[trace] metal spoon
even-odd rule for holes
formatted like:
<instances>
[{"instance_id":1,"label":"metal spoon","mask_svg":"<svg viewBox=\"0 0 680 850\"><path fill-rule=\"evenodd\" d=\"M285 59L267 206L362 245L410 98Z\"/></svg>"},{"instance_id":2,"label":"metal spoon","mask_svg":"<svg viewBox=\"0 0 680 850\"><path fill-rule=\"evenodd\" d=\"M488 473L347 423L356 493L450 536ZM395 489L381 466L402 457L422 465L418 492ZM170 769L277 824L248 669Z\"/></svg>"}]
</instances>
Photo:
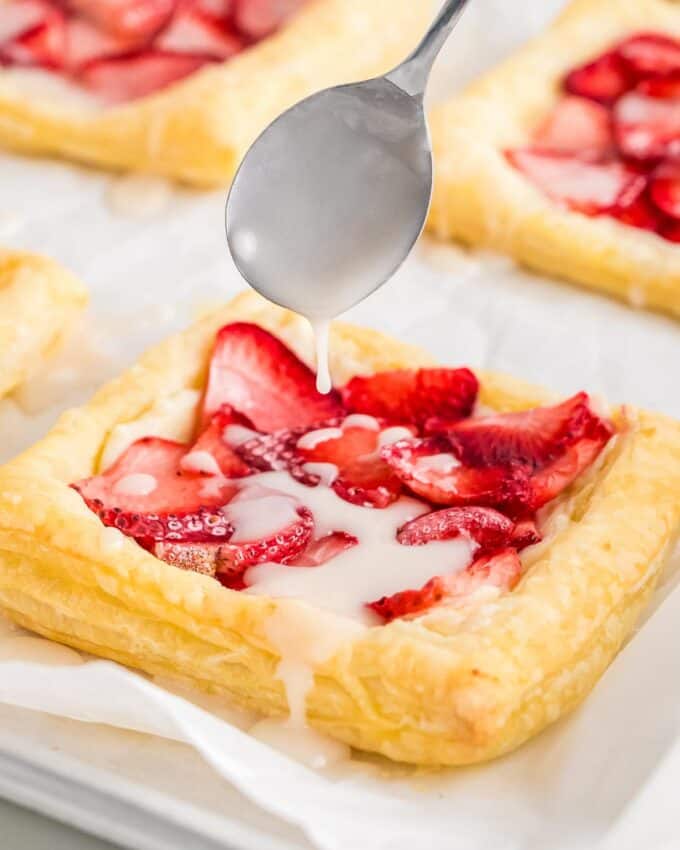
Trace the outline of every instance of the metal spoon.
<instances>
[{"instance_id":1,"label":"metal spoon","mask_svg":"<svg viewBox=\"0 0 680 850\"><path fill-rule=\"evenodd\" d=\"M248 151L236 175L226 205L226 237L235 263L248 283L268 299L317 321L332 318L361 300L387 281L406 258L426 222L432 191L432 156L423 98L432 65L467 0L447 0L418 47L401 64L383 77L321 91L290 108L265 129Z\"/></svg>"}]
</instances>

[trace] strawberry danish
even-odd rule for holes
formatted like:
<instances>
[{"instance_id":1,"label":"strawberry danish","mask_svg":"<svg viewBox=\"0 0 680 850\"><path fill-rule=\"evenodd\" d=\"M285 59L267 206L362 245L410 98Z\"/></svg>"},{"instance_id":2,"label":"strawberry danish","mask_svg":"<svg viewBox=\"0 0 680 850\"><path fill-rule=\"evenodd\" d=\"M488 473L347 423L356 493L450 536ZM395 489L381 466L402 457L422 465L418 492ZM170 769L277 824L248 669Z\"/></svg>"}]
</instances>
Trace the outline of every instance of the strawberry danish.
<instances>
[{"instance_id":1,"label":"strawberry danish","mask_svg":"<svg viewBox=\"0 0 680 850\"><path fill-rule=\"evenodd\" d=\"M286 671L297 668L296 681L308 681L301 720L354 746L419 764L460 764L487 759L513 748L574 706L588 692L631 631L655 583L680 521L680 428L668 419L627 408L605 412L583 392L561 401L506 377L432 364L424 353L370 331L338 324L330 336L334 390L322 396L306 360L310 338L305 321L248 294L152 352L80 410L68 412L44 441L0 471L0 607L19 623L78 648L152 672L165 672L229 696L265 714L280 715L300 704L286 689Z\"/></svg>"}]
</instances>

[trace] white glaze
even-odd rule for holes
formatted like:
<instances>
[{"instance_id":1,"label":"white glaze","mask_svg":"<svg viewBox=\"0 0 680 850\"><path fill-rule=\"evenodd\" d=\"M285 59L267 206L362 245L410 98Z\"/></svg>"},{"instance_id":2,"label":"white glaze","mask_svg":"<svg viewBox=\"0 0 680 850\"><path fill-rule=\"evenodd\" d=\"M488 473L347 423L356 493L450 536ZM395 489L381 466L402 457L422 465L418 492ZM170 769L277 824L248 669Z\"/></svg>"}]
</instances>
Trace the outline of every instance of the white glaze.
<instances>
[{"instance_id":1,"label":"white glaze","mask_svg":"<svg viewBox=\"0 0 680 850\"><path fill-rule=\"evenodd\" d=\"M457 458L453 454L447 453L441 453L419 458L415 461L413 472L415 479L424 476L433 471L439 472L445 474L450 472L461 465Z\"/></svg>"},{"instance_id":2,"label":"white glaze","mask_svg":"<svg viewBox=\"0 0 680 850\"><path fill-rule=\"evenodd\" d=\"M350 428L361 428L367 430L380 431L380 425L378 421L375 417L365 414L349 414L343 421L340 427L344 430Z\"/></svg>"},{"instance_id":3,"label":"white glaze","mask_svg":"<svg viewBox=\"0 0 680 850\"><path fill-rule=\"evenodd\" d=\"M275 493L253 496L247 493L248 484L239 492L246 497L232 499L221 511L234 527L234 532L229 541L233 543L248 541L256 541L271 537L299 520L296 501L284 494Z\"/></svg>"},{"instance_id":4,"label":"white glaze","mask_svg":"<svg viewBox=\"0 0 680 850\"><path fill-rule=\"evenodd\" d=\"M332 463L316 462L309 462L302 465L302 469L309 474L318 476L322 484L326 486L331 486L338 476L339 472L338 467Z\"/></svg>"},{"instance_id":5,"label":"white glaze","mask_svg":"<svg viewBox=\"0 0 680 850\"><path fill-rule=\"evenodd\" d=\"M209 475L221 475L221 470L215 458L210 452L203 450L195 450L186 454L180 461L180 467L183 471Z\"/></svg>"},{"instance_id":6,"label":"white glaze","mask_svg":"<svg viewBox=\"0 0 680 850\"><path fill-rule=\"evenodd\" d=\"M382 430L378 438L378 447L381 448L403 439L410 439L413 437L413 433L408 428L401 426L394 426Z\"/></svg>"},{"instance_id":7,"label":"white glaze","mask_svg":"<svg viewBox=\"0 0 680 850\"><path fill-rule=\"evenodd\" d=\"M150 494L157 488L158 484L157 479L153 476L146 473L131 473L118 480L112 488L115 493L134 496L145 496Z\"/></svg>"},{"instance_id":8,"label":"white glaze","mask_svg":"<svg viewBox=\"0 0 680 850\"><path fill-rule=\"evenodd\" d=\"M284 684L289 710L288 717L282 720L266 719L255 724L249 731L257 738L312 768L324 768L349 758L350 752L347 746L309 728L306 719L306 704L308 695L314 683L314 671L344 645L364 630L356 623L324 614L322 623L317 612L297 602L282 601L265 623L265 631L268 641L281 657L275 676Z\"/></svg>"},{"instance_id":9,"label":"white glaze","mask_svg":"<svg viewBox=\"0 0 680 850\"><path fill-rule=\"evenodd\" d=\"M242 445L255 437L259 436L259 432L237 424L230 424L223 429L222 438L229 446L236 447Z\"/></svg>"},{"instance_id":10,"label":"white glaze","mask_svg":"<svg viewBox=\"0 0 680 850\"><path fill-rule=\"evenodd\" d=\"M368 509L351 504L338 497L333 490L322 486L309 488L293 480L287 473L271 472L258 475L259 483L291 494L312 510L315 521L315 537L319 538L334 531L344 531L358 538L360 545L349 548L325 564L313 569L295 569L277 564L263 564L252 568L246 573L247 593L304 600L315 607L331 611L366 624L375 622L365 603L402 590L420 587L436 574L452 573L467 567L471 561L476 547L474 543L462 537L447 541L435 541L420 547L401 546L396 539L396 530L407 521L430 510L426 504L415 499L403 497L385 509Z\"/></svg>"},{"instance_id":11,"label":"white glaze","mask_svg":"<svg viewBox=\"0 0 680 850\"><path fill-rule=\"evenodd\" d=\"M313 332L315 341L316 363L316 385L318 392L325 394L329 393L332 388L332 383L329 366L329 356L328 352L329 338L330 320L317 320L309 319Z\"/></svg>"},{"instance_id":12,"label":"white glaze","mask_svg":"<svg viewBox=\"0 0 680 850\"><path fill-rule=\"evenodd\" d=\"M309 450L313 450L319 445L329 440L338 439L342 437L343 433L341 428L330 427L314 430L308 432L298 439L296 445L298 449Z\"/></svg>"}]
</instances>

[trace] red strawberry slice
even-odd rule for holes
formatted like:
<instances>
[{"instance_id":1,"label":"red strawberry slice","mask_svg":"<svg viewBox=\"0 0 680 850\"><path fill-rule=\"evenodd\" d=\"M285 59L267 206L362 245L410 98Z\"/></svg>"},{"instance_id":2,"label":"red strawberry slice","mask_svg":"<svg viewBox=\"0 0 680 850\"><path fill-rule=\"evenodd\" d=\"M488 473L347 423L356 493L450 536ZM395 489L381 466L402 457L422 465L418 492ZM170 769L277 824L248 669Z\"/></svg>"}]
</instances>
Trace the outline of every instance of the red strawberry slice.
<instances>
[{"instance_id":1,"label":"red strawberry slice","mask_svg":"<svg viewBox=\"0 0 680 850\"><path fill-rule=\"evenodd\" d=\"M631 37L618 46L618 53L638 76L665 75L680 70L680 40L656 33L641 33Z\"/></svg>"},{"instance_id":2,"label":"red strawberry slice","mask_svg":"<svg viewBox=\"0 0 680 850\"><path fill-rule=\"evenodd\" d=\"M533 518L523 518L516 522L510 541L510 545L519 550L531 545L538 543L542 540L542 536L538 529L536 522Z\"/></svg>"},{"instance_id":3,"label":"red strawberry slice","mask_svg":"<svg viewBox=\"0 0 680 850\"><path fill-rule=\"evenodd\" d=\"M484 587L495 587L503 591L512 590L521 577L522 567L521 562L515 548L506 548L494 554L478 558L470 567L451 576L438 576L430 580L420 590L406 590L366 604L386 622L402 617L419 615L436 605L463 601L468 598L476 591Z\"/></svg>"},{"instance_id":4,"label":"red strawberry slice","mask_svg":"<svg viewBox=\"0 0 680 850\"><path fill-rule=\"evenodd\" d=\"M511 464L520 464L532 469L540 468L563 452L564 448L601 427L604 423L590 410L588 394L580 392L557 405L546 407L538 407L526 411L507 413L468 419L452 426L447 435L453 446L456 455L466 466L507 466Z\"/></svg>"},{"instance_id":5,"label":"red strawberry slice","mask_svg":"<svg viewBox=\"0 0 680 850\"><path fill-rule=\"evenodd\" d=\"M111 103L119 103L148 95L164 88L193 73L212 59L210 57L185 54L178 54L153 50L146 50L109 58L97 59L83 66L79 74L79 80L83 85L100 95Z\"/></svg>"},{"instance_id":6,"label":"red strawberry slice","mask_svg":"<svg viewBox=\"0 0 680 850\"><path fill-rule=\"evenodd\" d=\"M676 243L680 243L680 222L675 220L670 220L663 223L659 229L659 234L667 240Z\"/></svg>"},{"instance_id":7,"label":"red strawberry slice","mask_svg":"<svg viewBox=\"0 0 680 850\"><path fill-rule=\"evenodd\" d=\"M646 161L680 155L680 99L664 99L651 97L636 91L627 94L616 103L613 114L615 136L619 147L623 155L637 160Z\"/></svg>"},{"instance_id":8,"label":"red strawberry slice","mask_svg":"<svg viewBox=\"0 0 680 850\"><path fill-rule=\"evenodd\" d=\"M508 544L513 534L515 525L512 521L494 509L475 506L476 507L453 507L422 515L408 522L397 531L397 541L403 545L423 545L434 540L448 540L462 535L471 539L483 549L498 549Z\"/></svg>"},{"instance_id":9,"label":"red strawberry slice","mask_svg":"<svg viewBox=\"0 0 680 850\"><path fill-rule=\"evenodd\" d=\"M402 485L398 477L380 456L378 439L380 431L367 428L342 427L338 429L328 429L338 434L316 444L311 448L301 447L300 440L296 448L299 457L306 463L330 463L337 467L338 475L331 485L340 498L357 505L375 508L384 508L400 497Z\"/></svg>"},{"instance_id":10,"label":"red strawberry slice","mask_svg":"<svg viewBox=\"0 0 680 850\"><path fill-rule=\"evenodd\" d=\"M230 501L236 491L236 485L225 479L207 482L201 477L180 475L179 464L186 451L185 444L148 436L133 443L113 465L102 474L76 483L72 485L105 525L115 526L128 535L143 541L158 540L202 541L229 538L233 532L231 524L219 509Z\"/></svg>"},{"instance_id":11,"label":"red strawberry slice","mask_svg":"<svg viewBox=\"0 0 680 850\"><path fill-rule=\"evenodd\" d=\"M648 78L641 81L636 88L636 91L653 98L666 99L680 99L680 71L665 76Z\"/></svg>"},{"instance_id":12,"label":"red strawberry slice","mask_svg":"<svg viewBox=\"0 0 680 850\"><path fill-rule=\"evenodd\" d=\"M332 532L319 539L312 541L302 553L294 559L288 562L289 566L310 567L320 566L358 543L357 538L345 532Z\"/></svg>"},{"instance_id":13,"label":"red strawberry slice","mask_svg":"<svg viewBox=\"0 0 680 850\"><path fill-rule=\"evenodd\" d=\"M229 29L226 23L202 13L198 8L181 7L173 18L170 24L155 41L155 47L165 51L209 56L218 61L226 60L240 51L244 46L243 39Z\"/></svg>"},{"instance_id":14,"label":"red strawberry slice","mask_svg":"<svg viewBox=\"0 0 680 850\"><path fill-rule=\"evenodd\" d=\"M509 161L550 198L584 214L593 215L607 211L625 199L631 198L644 191L645 177L622 162L616 161L601 163L587 162L577 157L562 154L548 153L533 149L516 149L505 152Z\"/></svg>"},{"instance_id":15,"label":"red strawberry slice","mask_svg":"<svg viewBox=\"0 0 680 850\"><path fill-rule=\"evenodd\" d=\"M181 460L180 465L183 473L194 473L211 475L220 474L228 478L235 478L249 475L251 471L249 467L226 441L224 437L225 428L236 422L233 413L226 406L212 417L208 426L199 437L190 450Z\"/></svg>"},{"instance_id":16,"label":"red strawberry slice","mask_svg":"<svg viewBox=\"0 0 680 850\"><path fill-rule=\"evenodd\" d=\"M162 541L155 544L153 551L157 557L178 567L218 577L227 586L237 589L243 588L242 578L247 569L257 564L268 562L286 564L298 557L308 546L314 527L312 513L301 505L297 510L298 516L288 525L263 539L244 541L238 543L228 542L177 543Z\"/></svg>"},{"instance_id":17,"label":"red strawberry slice","mask_svg":"<svg viewBox=\"0 0 680 850\"><path fill-rule=\"evenodd\" d=\"M629 202L624 200L611 210L608 213L625 224L654 232L658 231L662 223L663 217L651 199L647 190Z\"/></svg>"},{"instance_id":18,"label":"red strawberry slice","mask_svg":"<svg viewBox=\"0 0 680 850\"><path fill-rule=\"evenodd\" d=\"M479 383L473 372L466 368L453 369L441 368L412 370L398 370L378 373L367 377L359 376L352 378L341 391L344 402L348 410L378 417L387 421L399 423L410 422L421 426L428 418L437 416L448 419L459 419L470 415L478 393Z\"/></svg>"},{"instance_id":19,"label":"red strawberry slice","mask_svg":"<svg viewBox=\"0 0 680 850\"><path fill-rule=\"evenodd\" d=\"M299 427L307 427L342 414L343 410L338 393L333 391L326 395L317 392L314 374L295 354L273 335L254 324L240 322L225 326L218 333L210 364L208 381L203 404L204 422L225 403L249 419L258 431L267 432Z\"/></svg>"},{"instance_id":20,"label":"red strawberry slice","mask_svg":"<svg viewBox=\"0 0 680 850\"><path fill-rule=\"evenodd\" d=\"M83 65L93 60L125 54L129 53L133 45L129 40L116 37L98 28L84 19L73 17L66 20L66 65L71 70L77 70Z\"/></svg>"},{"instance_id":21,"label":"red strawberry slice","mask_svg":"<svg viewBox=\"0 0 680 850\"><path fill-rule=\"evenodd\" d=\"M147 41L168 22L175 8L175 0L66 0L71 9L84 17L101 29L115 36L127 39L133 39L138 43Z\"/></svg>"},{"instance_id":22,"label":"red strawberry slice","mask_svg":"<svg viewBox=\"0 0 680 850\"><path fill-rule=\"evenodd\" d=\"M532 476L531 483L531 497L528 505L532 510L536 510L551 501L578 478L596 459L612 435L612 431L606 423L602 422L600 427L596 428L586 437L579 440L571 446L560 456Z\"/></svg>"},{"instance_id":23,"label":"red strawberry slice","mask_svg":"<svg viewBox=\"0 0 680 850\"><path fill-rule=\"evenodd\" d=\"M187 4L194 8L203 14L214 19L221 19L226 21L232 13L233 9L233 0L190 0Z\"/></svg>"},{"instance_id":24,"label":"red strawberry slice","mask_svg":"<svg viewBox=\"0 0 680 850\"><path fill-rule=\"evenodd\" d=\"M564 84L565 90L572 94L599 102L605 105L611 105L622 95L636 84L637 78L625 60L617 52L608 52L594 60L574 69L565 77Z\"/></svg>"},{"instance_id":25,"label":"red strawberry slice","mask_svg":"<svg viewBox=\"0 0 680 850\"><path fill-rule=\"evenodd\" d=\"M297 480L309 486L316 486L321 482L318 475L306 472L302 468L303 461L297 453L297 442L310 428L286 429L269 434L261 435L245 442L235 448L237 453L251 469L262 471L287 471ZM342 420L331 420L324 425L331 427L336 425Z\"/></svg>"},{"instance_id":26,"label":"red strawberry slice","mask_svg":"<svg viewBox=\"0 0 680 850\"><path fill-rule=\"evenodd\" d=\"M650 184L650 194L654 203L661 211L680 223L680 161L668 161L660 165L652 174Z\"/></svg>"},{"instance_id":27,"label":"red strawberry slice","mask_svg":"<svg viewBox=\"0 0 680 850\"><path fill-rule=\"evenodd\" d=\"M303 5L304 0L233 0L233 19L237 28L245 35L253 39L260 39L268 35L283 24L287 18Z\"/></svg>"},{"instance_id":28,"label":"red strawberry slice","mask_svg":"<svg viewBox=\"0 0 680 850\"><path fill-rule=\"evenodd\" d=\"M3 4L0 25L0 64L35 66L57 69L63 66L66 46L65 25L65 17L59 9L41 0L18 0L18 2Z\"/></svg>"},{"instance_id":29,"label":"red strawberry slice","mask_svg":"<svg viewBox=\"0 0 680 850\"><path fill-rule=\"evenodd\" d=\"M475 468L462 466L453 452L452 443L443 435L416 440L403 440L382 449L381 455L410 490L432 503L457 506L475 505L514 508L528 503L530 495L529 470L518 465Z\"/></svg>"},{"instance_id":30,"label":"red strawberry slice","mask_svg":"<svg viewBox=\"0 0 680 850\"><path fill-rule=\"evenodd\" d=\"M612 153L614 143L610 111L599 103L582 97L568 96L562 98L549 116L540 126L534 136L534 144L542 150L559 153L567 153L590 159L603 159Z\"/></svg>"}]
</instances>

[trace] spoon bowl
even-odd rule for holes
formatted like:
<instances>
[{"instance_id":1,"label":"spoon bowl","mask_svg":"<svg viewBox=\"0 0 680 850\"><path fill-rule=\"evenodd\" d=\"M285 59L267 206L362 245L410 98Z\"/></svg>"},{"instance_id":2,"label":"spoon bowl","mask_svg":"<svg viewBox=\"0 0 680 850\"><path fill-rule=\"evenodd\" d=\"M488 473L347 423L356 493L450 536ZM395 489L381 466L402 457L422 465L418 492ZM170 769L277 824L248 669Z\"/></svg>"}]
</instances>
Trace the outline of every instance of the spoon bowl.
<instances>
[{"instance_id":1,"label":"spoon bowl","mask_svg":"<svg viewBox=\"0 0 680 850\"><path fill-rule=\"evenodd\" d=\"M227 237L231 253L242 275L266 298L312 318L332 317L354 305L389 279L410 251L425 222L432 189L432 158L422 102L383 77L354 85L342 86L320 92L290 108L262 133L249 150L235 178L226 209Z\"/></svg>"},{"instance_id":2,"label":"spoon bowl","mask_svg":"<svg viewBox=\"0 0 680 850\"><path fill-rule=\"evenodd\" d=\"M419 46L405 61L386 76L320 91L292 107L266 128L249 149L233 181L225 210L227 241L237 267L251 286L272 301L295 311L318 323L329 319L350 308L387 281L406 258L425 224L432 193L432 153L423 102L424 92L431 66L467 0L447 0Z\"/></svg>"}]
</instances>

